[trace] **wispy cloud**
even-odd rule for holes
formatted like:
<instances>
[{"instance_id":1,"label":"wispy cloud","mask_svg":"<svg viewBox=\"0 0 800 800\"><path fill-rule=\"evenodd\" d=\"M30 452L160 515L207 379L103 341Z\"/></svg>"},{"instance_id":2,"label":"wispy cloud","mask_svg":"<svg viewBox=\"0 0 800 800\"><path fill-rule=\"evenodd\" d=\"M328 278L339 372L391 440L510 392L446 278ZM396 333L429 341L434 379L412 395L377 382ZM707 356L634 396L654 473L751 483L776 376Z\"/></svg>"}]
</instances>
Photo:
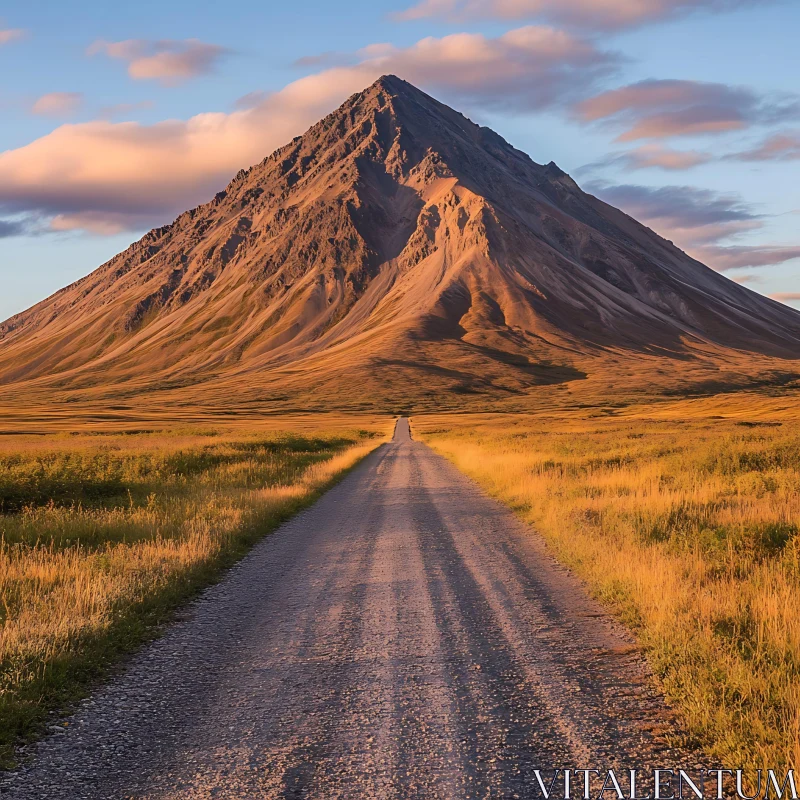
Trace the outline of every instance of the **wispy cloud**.
<instances>
[{"instance_id":1,"label":"wispy cloud","mask_svg":"<svg viewBox=\"0 0 800 800\"><path fill-rule=\"evenodd\" d=\"M44 95L38 98L31 106L31 111L33 114L50 116L68 116L76 112L83 105L83 94L75 92L52 92Z\"/></svg>"},{"instance_id":2,"label":"wispy cloud","mask_svg":"<svg viewBox=\"0 0 800 800\"><path fill-rule=\"evenodd\" d=\"M716 193L710 190L687 186L667 186L655 187L632 184L618 184L590 183L586 188L613 205L618 206L640 220L656 224L658 229L676 237L689 244L703 243L763 227L760 219L738 195Z\"/></svg>"},{"instance_id":3,"label":"wispy cloud","mask_svg":"<svg viewBox=\"0 0 800 800\"><path fill-rule=\"evenodd\" d=\"M800 160L800 131L792 131L773 134L767 138L759 145L751 149L730 155L729 159L744 161L789 161Z\"/></svg>"},{"instance_id":4,"label":"wispy cloud","mask_svg":"<svg viewBox=\"0 0 800 800\"><path fill-rule=\"evenodd\" d=\"M769 245L765 244L748 246L717 246L710 245L698 250L695 255L701 260L720 271L744 268L756 268L773 266L800 258L800 246L789 246Z\"/></svg>"},{"instance_id":5,"label":"wispy cloud","mask_svg":"<svg viewBox=\"0 0 800 800\"><path fill-rule=\"evenodd\" d=\"M87 50L88 55L104 54L108 57L124 61L128 64L128 73L132 78L142 80L156 80L166 85L175 85L187 80L212 72L221 58L230 52L227 48L193 39L148 41L139 39L114 42L99 40L93 43Z\"/></svg>"},{"instance_id":6,"label":"wispy cloud","mask_svg":"<svg viewBox=\"0 0 800 800\"><path fill-rule=\"evenodd\" d=\"M0 29L0 46L2 46L25 37L27 33L24 29Z\"/></svg>"},{"instance_id":7,"label":"wispy cloud","mask_svg":"<svg viewBox=\"0 0 800 800\"><path fill-rule=\"evenodd\" d=\"M24 147L0 153L0 207L15 212L38 212L56 219L60 229L80 227L101 231L103 218L109 222L108 230L124 227L134 230L163 223L218 191L238 169L252 165L337 107L342 102L386 72L397 73L424 88L476 107L499 106L512 110L546 108L604 75L616 62L616 57L598 49L593 43L550 28L524 27L495 38L474 34L457 34L439 39L427 38L405 49L382 45L362 52L359 63L346 67L336 67L299 79L278 92L251 96L245 105L232 113L202 113L186 121L166 121L150 125L99 120L60 127Z\"/></svg>"},{"instance_id":8,"label":"wispy cloud","mask_svg":"<svg viewBox=\"0 0 800 800\"><path fill-rule=\"evenodd\" d=\"M235 109L246 110L256 108L267 100L273 93L266 91L254 91L237 98L233 105Z\"/></svg>"},{"instance_id":9,"label":"wispy cloud","mask_svg":"<svg viewBox=\"0 0 800 800\"><path fill-rule=\"evenodd\" d=\"M102 119L110 120L115 118L128 116L139 111L148 110L153 108L155 104L148 99L143 101L128 103L121 103L109 106L105 106L100 109L99 114Z\"/></svg>"},{"instance_id":10,"label":"wispy cloud","mask_svg":"<svg viewBox=\"0 0 800 800\"><path fill-rule=\"evenodd\" d=\"M765 218L757 213L737 195L719 193L691 186L672 186L654 187L627 184L617 185L594 183L586 187L605 201L622 209L635 218L647 224L662 235L673 240L697 259L720 271L743 268L756 268L776 265L800 257L800 246L767 244L757 245L736 245L737 236L762 230L765 225Z\"/></svg>"},{"instance_id":11,"label":"wispy cloud","mask_svg":"<svg viewBox=\"0 0 800 800\"><path fill-rule=\"evenodd\" d=\"M629 169L635 170L649 168L656 168L668 171L682 171L690 169L696 166L710 162L714 158L711 154L694 150L680 151L658 145L645 145L628 152L621 157Z\"/></svg>"},{"instance_id":12,"label":"wispy cloud","mask_svg":"<svg viewBox=\"0 0 800 800\"><path fill-rule=\"evenodd\" d=\"M584 123L602 122L623 129L616 141L625 142L703 134L717 134L745 129L757 124L772 124L782 120L800 118L800 99L794 96L762 96L747 88L729 86L724 84L682 80L659 80L651 79L601 93L578 103L574 109L577 119Z\"/></svg>"},{"instance_id":13,"label":"wispy cloud","mask_svg":"<svg viewBox=\"0 0 800 800\"><path fill-rule=\"evenodd\" d=\"M23 235L26 231L26 226L23 221L15 220L8 220L0 219L0 239L13 237Z\"/></svg>"},{"instance_id":14,"label":"wispy cloud","mask_svg":"<svg viewBox=\"0 0 800 800\"><path fill-rule=\"evenodd\" d=\"M776 300L780 302L787 302L800 301L800 292L779 292L770 295L770 298Z\"/></svg>"},{"instance_id":15,"label":"wispy cloud","mask_svg":"<svg viewBox=\"0 0 800 800\"><path fill-rule=\"evenodd\" d=\"M658 144L647 144L622 153L611 154L604 158L576 169L575 174L590 174L613 167L621 167L628 171L636 171L646 169L655 169L671 172L687 171L697 166L705 164L715 160L715 156L709 153L695 150L677 150Z\"/></svg>"},{"instance_id":16,"label":"wispy cloud","mask_svg":"<svg viewBox=\"0 0 800 800\"><path fill-rule=\"evenodd\" d=\"M98 236L108 236L117 234L137 227L146 228L150 227L151 215L143 211L139 212L126 210L120 211L107 209L103 210L77 211L70 213L59 213L49 221L48 227L50 231L61 232L75 231L79 230Z\"/></svg>"},{"instance_id":17,"label":"wispy cloud","mask_svg":"<svg viewBox=\"0 0 800 800\"><path fill-rule=\"evenodd\" d=\"M586 29L617 30L662 21L700 11L720 13L744 7L764 5L766 0L422 0L410 8L393 14L393 18L402 21L410 21L434 17L455 21L478 19L516 20L527 19L541 19Z\"/></svg>"},{"instance_id":18,"label":"wispy cloud","mask_svg":"<svg viewBox=\"0 0 800 800\"><path fill-rule=\"evenodd\" d=\"M334 51L328 51L323 53L300 57L293 62L293 66L302 68L313 67L319 68L324 67L341 66L351 64L358 60L354 58L352 53L346 53Z\"/></svg>"}]
</instances>

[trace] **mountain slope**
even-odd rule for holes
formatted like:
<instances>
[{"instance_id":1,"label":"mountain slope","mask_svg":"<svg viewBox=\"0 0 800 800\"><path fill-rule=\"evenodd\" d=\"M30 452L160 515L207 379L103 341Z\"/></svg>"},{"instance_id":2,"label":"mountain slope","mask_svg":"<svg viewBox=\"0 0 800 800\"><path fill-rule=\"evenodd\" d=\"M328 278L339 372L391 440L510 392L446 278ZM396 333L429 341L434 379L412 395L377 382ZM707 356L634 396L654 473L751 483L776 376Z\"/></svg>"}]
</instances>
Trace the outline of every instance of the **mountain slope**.
<instances>
[{"instance_id":1,"label":"mountain slope","mask_svg":"<svg viewBox=\"0 0 800 800\"><path fill-rule=\"evenodd\" d=\"M173 224L155 230L88 276L0 325L0 383L15 391L55 392L63 399L133 396L145 389L176 398L190 386L192 395L223 403L235 398L351 406L413 397L434 404L443 397L522 397L533 389L626 370L631 363L653 377L673 363L694 381L719 373L779 369L783 361L800 358L800 314L723 278L619 211L586 194L554 164L538 165L489 129L482 128L398 78L389 75L353 97L331 115L251 169L242 172L209 203L182 214Z\"/></svg>"}]
</instances>

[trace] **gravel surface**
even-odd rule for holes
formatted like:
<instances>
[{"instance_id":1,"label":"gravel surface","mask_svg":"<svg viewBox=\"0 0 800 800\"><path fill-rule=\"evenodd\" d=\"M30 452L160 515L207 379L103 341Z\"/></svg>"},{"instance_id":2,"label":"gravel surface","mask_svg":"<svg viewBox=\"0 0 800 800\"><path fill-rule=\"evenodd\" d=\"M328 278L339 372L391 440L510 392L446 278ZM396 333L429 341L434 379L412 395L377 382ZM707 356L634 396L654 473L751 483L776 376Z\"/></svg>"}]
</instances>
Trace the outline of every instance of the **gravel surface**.
<instances>
[{"instance_id":1,"label":"gravel surface","mask_svg":"<svg viewBox=\"0 0 800 800\"><path fill-rule=\"evenodd\" d=\"M553 561L536 535L426 446L410 439L406 420L399 421L393 443L381 447L317 503L262 541L221 583L208 590L162 638L145 648L119 677L82 704L65 729L40 743L26 767L0 781L5 796L22 799L193 798L505 798L537 796L533 769L673 766L675 758L659 737L672 718L651 685L643 660L626 633L608 619L576 580Z\"/></svg>"}]
</instances>

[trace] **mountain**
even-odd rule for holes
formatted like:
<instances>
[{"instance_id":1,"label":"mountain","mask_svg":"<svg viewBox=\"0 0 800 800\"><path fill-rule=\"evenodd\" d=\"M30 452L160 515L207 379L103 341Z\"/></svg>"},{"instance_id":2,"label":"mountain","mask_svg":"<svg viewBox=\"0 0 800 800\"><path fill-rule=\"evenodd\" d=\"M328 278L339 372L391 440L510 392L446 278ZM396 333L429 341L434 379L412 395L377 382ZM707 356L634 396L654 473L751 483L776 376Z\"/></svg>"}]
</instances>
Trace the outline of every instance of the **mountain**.
<instances>
[{"instance_id":1,"label":"mountain","mask_svg":"<svg viewBox=\"0 0 800 800\"><path fill-rule=\"evenodd\" d=\"M38 397L54 402L129 400L227 405L366 408L398 403L423 408L524 399L548 387L647 385L655 391L715 381L793 380L800 356L800 314L729 281L617 209L584 192L556 164L539 165L486 127L481 127L397 77L385 76L300 136L236 178L211 200L152 232L89 275L0 325L0 399Z\"/></svg>"}]
</instances>

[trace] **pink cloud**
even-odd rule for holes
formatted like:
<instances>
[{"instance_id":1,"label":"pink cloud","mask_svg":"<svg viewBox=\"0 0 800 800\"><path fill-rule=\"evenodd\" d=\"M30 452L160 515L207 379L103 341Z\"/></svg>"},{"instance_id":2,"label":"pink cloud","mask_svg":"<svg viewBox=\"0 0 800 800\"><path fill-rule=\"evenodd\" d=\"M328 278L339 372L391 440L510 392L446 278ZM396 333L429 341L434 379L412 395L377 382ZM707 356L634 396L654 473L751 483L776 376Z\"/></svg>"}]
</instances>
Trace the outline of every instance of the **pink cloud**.
<instances>
[{"instance_id":1,"label":"pink cloud","mask_svg":"<svg viewBox=\"0 0 800 800\"><path fill-rule=\"evenodd\" d=\"M138 229L165 223L185 209L204 201L225 185L238 170L258 162L386 72L397 73L418 85L478 104L502 104L512 108L542 108L606 71L614 59L584 40L550 28L525 27L493 39L476 34L456 34L438 39L426 38L408 48L382 47L355 65L333 68L297 80L276 93L252 96L247 106L228 113L203 113L186 121L172 120L147 125L131 122L96 121L63 126L23 147L0 153L0 207L11 213L27 212L49 216L57 229L81 228L100 232L107 220L107 230Z\"/></svg>"},{"instance_id":2,"label":"pink cloud","mask_svg":"<svg viewBox=\"0 0 800 800\"><path fill-rule=\"evenodd\" d=\"M61 116L66 116L71 114L78 110L83 102L83 94L74 92L54 92L43 95L36 100L31 107L31 112L38 115Z\"/></svg>"},{"instance_id":3,"label":"pink cloud","mask_svg":"<svg viewBox=\"0 0 800 800\"><path fill-rule=\"evenodd\" d=\"M780 302L791 302L800 301L800 292L779 292L779 293L770 294L770 298Z\"/></svg>"},{"instance_id":4,"label":"pink cloud","mask_svg":"<svg viewBox=\"0 0 800 800\"><path fill-rule=\"evenodd\" d=\"M656 168L668 171L683 171L702 164L707 163L714 158L710 154L692 150L688 151L680 151L658 145L643 145L619 157L626 165L628 169L636 170L648 168Z\"/></svg>"},{"instance_id":5,"label":"pink cloud","mask_svg":"<svg viewBox=\"0 0 800 800\"><path fill-rule=\"evenodd\" d=\"M484 19L526 19L543 18L562 24L605 30L620 29L660 21L684 14L700 11L715 12L731 11L740 7L757 5L763 0L422 0L415 5L392 16L396 19L406 21L435 17L453 20Z\"/></svg>"},{"instance_id":6,"label":"pink cloud","mask_svg":"<svg viewBox=\"0 0 800 800\"><path fill-rule=\"evenodd\" d=\"M0 154L0 204L13 210L37 212L59 217L58 229L74 228L76 220L91 219L90 230L99 231L99 218L106 215L117 227L149 227L212 194L241 167L257 160L262 155L255 119L249 115L204 114L187 121L166 121L149 127L132 122L115 123L100 121L62 126L27 146Z\"/></svg>"},{"instance_id":7,"label":"pink cloud","mask_svg":"<svg viewBox=\"0 0 800 800\"><path fill-rule=\"evenodd\" d=\"M136 217L130 211L82 211L58 214L50 220L49 230L59 232L79 230L100 236L114 235L129 230ZM143 213L139 217L141 226L145 228L149 227L147 214Z\"/></svg>"},{"instance_id":8,"label":"pink cloud","mask_svg":"<svg viewBox=\"0 0 800 800\"><path fill-rule=\"evenodd\" d=\"M616 154L610 154L596 161L580 167L576 170L575 175L601 173L610 167L619 166L628 171L636 171L646 169L656 169L672 172L686 171L700 165L712 162L716 157L710 153L694 150L677 150L658 144L645 144L630 150Z\"/></svg>"},{"instance_id":9,"label":"pink cloud","mask_svg":"<svg viewBox=\"0 0 800 800\"><path fill-rule=\"evenodd\" d=\"M526 26L509 31L495 39L479 34L457 33L440 38L428 37L407 48L398 48L388 44L374 45L361 51L364 61L349 70L369 71L373 74L392 72L415 84L446 91L453 96L487 105L504 106L511 109L540 108L567 100L616 66L618 59L615 55L599 50L594 43L554 28L543 26Z\"/></svg>"},{"instance_id":10,"label":"pink cloud","mask_svg":"<svg viewBox=\"0 0 800 800\"><path fill-rule=\"evenodd\" d=\"M700 260L720 271L726 271L731 269L769 267L800 258L800 246L782 246L765 244L748 246L707 246L693 249L692 254Z\"/></svg>"},{"instance_id":11,"label":"pink cloud","mask_svg":"<svg viewBox=\"0 0 800 800\"><path fill-rule=\"evenodd\" d=\"M795 98L772 100L765 99L748 89L728 86L723 84L681 80L647 80L605 92L578 103L574 109L578 119L585 123L602 121L624 129L617 141L631 141L734 131L760 123L800 114L800 105Z\"/></svg>"},{"instance_id":12,"label":"pink cloud","mask_svg":"<svg viewBox=\"0 0 800 800\"><path fill-rule=\"evenodd\" d=\"M140 40L128 40L116 42L96 41L87 50L88 55L104 54L109 57L127 62L129 76L139 80L156 80L166 85L175 85L189 79L211 72L221 57L230 52L225 48L193 39L183 41L167 40L154 41Z\"/></svg>"},{"instance_id":13,"label":"pink cloud","mask_svg":"<svg viewBox=\"0 0 800 800\"><path fill-rule=\"evenodd\" d=\"M22 29L0 29L0 46L2 46L25 37L26 31Z\"/></svg>"},{"instance_id":14,"label":"pink cloud","mask_svg":"<svg viewBox=\"0 0 800 800\"><path fill-rule=\"evenodd\" d=\"M747 126L743 120L731 118L726 112L717 112L711 108L696 108L649 116L639 121L616 139L620 142L628 142L646 139L721 133L739 130Z\"/></svg>"},{"instance_id":15,"label":"pink cloud","mask_svg":"<svg viewBox=\"0 0 800 800\"><path fill-rule=\"evenodd\" d=\"M787 161L800 160L800 132L778 133L769 137L758 146L750 150L734 154L730 158L743 161Z\"/></svg>"}]
</instances>

